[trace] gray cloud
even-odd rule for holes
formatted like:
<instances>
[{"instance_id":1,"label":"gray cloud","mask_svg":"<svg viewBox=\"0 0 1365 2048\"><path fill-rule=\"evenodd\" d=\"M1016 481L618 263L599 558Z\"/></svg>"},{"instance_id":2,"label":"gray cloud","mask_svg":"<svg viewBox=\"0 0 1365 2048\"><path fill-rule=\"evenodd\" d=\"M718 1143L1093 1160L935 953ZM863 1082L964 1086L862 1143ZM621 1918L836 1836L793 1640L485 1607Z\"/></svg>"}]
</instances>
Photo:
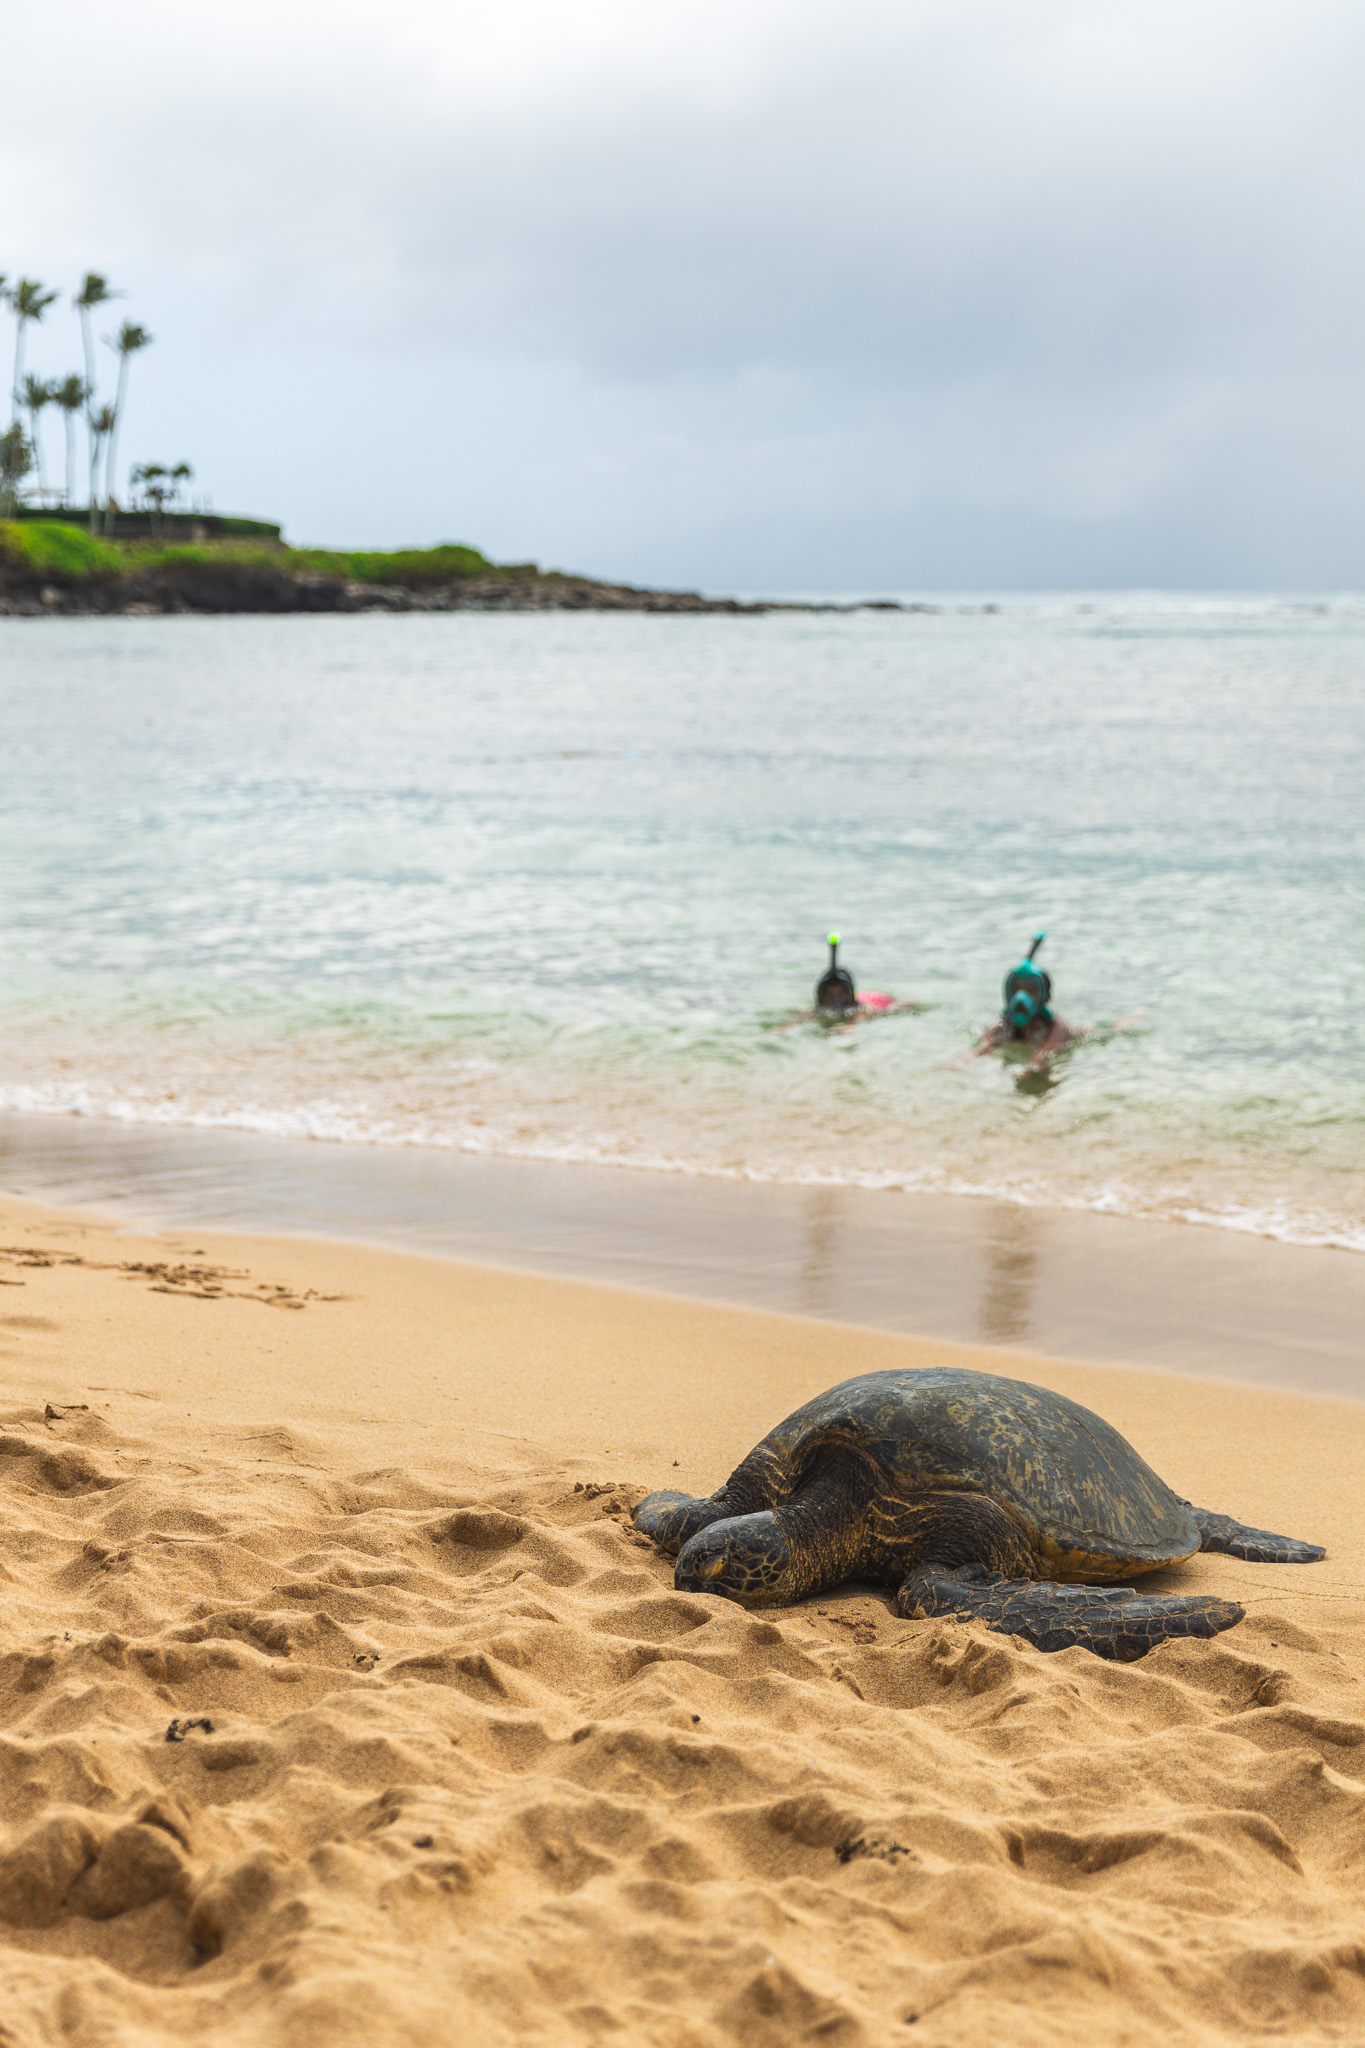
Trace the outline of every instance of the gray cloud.
<instances>
[{"instance_id":1,"label":"gray cloud","mask_svg":"<svg viewBox=\"0 0 1365 2048\"><path fill-rule=\"evenodd\" d=\"M1365 22L1350 6L1193 0L877 0L563 8L511 0L491 26L474 7L245 5L211 23L158 1L126 19L76 0L69 77L21 23L20 73L52 76L52 104L18 110L0 145L10 231L0 265L68 277L98 261L136 287L136 311L161 337L140 378L126 453L190 454L218 497L281 510L301 536L378 542L458 532L496 549L641 577L757 587L1162 581L1321 584L1358 580L1361 314L1359 78Z\"/></svg>"}]
</instances>

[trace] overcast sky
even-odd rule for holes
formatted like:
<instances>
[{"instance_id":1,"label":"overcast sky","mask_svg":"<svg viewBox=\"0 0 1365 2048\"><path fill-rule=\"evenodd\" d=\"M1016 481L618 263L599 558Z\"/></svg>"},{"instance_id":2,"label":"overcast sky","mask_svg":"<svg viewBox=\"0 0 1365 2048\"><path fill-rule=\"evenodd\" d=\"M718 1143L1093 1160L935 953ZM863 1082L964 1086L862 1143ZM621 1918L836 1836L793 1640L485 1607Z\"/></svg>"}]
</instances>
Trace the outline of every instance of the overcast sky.
<instances>
[{"instance_id":1,"label":"overcast sky","mask_svg":"<svg viewBox=\"0 0 1365 2048\"><path fill-rule=\"evenodd\" d=\"M297 541L385 545L465 538L493 554L646 581L731 589L968 589L1053 586L1365 587L1365 9L1327 0L442 0L236 0L227 8L66 0L61 10L9 10L0 152L0 267L73 289L87 266L108 272L157 343L134 363L123 458L190 461L218 507L279 517ZM31 341L30 368L79 368L76 321L63 304Z\"/></svg>"}]
</instances>

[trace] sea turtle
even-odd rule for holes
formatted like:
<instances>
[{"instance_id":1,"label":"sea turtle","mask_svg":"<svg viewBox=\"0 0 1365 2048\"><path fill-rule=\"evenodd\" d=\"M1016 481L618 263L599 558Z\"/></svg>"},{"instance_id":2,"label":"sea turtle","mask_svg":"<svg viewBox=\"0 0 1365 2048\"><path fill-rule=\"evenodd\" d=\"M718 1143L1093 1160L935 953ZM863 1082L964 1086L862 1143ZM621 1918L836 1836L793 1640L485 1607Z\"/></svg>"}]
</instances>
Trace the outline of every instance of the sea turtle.
<instances>
[{"instance_id":1,"label":"sea turtle","mask_svg":"<svg viewBox=\"0 0 1365 2048\"><path fill-rule=\"evenodd\" d=\"M725 1595L747 1606L785 1605L853 1578L895 1585L900 1615L974 1617L1049 1651L1079 1644L1103 1656L1129 1662L1168 1637L1211 1636L1243 1619L1241 1605L1204 1594L1142 1596L1121 1580L1183 1561L1200 1550L1224 1552L1251 1562L1300 1563L1322 1558L1323 1549L1196 1508L1175 1494L1111 1425L1063 1395L1011 1379L966 1369L938 1367L864 1373L809 1401L774 1429L709 1499L659 1491L640 1503L635 1525L677 1558L676 1587Z\"/></svg>"}]
</instances>

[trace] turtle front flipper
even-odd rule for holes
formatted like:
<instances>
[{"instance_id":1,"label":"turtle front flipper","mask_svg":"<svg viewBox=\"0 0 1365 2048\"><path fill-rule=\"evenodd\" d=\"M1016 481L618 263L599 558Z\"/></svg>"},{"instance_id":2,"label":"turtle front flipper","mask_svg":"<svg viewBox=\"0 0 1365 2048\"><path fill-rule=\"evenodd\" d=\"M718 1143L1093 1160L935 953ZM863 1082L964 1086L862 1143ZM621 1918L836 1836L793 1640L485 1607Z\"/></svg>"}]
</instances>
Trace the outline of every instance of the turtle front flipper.
<instances>
[{"instance_id":1,"label":"turtle front flipper","mask_svg":"<svg viewBox=\"0 0 1365 2048\"><path fill-rule=\"evenodd\" d=\"M911 1572L900 1587L895 1605L904 1617L980 1619L993 1631L1020 1636L1046 1653L1078 1645L1102 1657L1124 1662L1137 1660L1160 1642L1177 1637L1210 1637L1240 1622L1245 1612L1240 1604L1207 1596L1141 1596L1132 1588L1101 1588L1005 1578L976 1564L960 1566L922 1565Z\"/></svg>"},{"instance_id":2,"label":"turtle front flipper","mask_svg":"<svg viewBox=\"0 0 1365 2048\"><path fill-rule=\"evenodd\" d=\"M692 1497L673 1490L661 1490L646 1497L634 1512L634 1525L669 1555L676 1555L696 1534L714 1522L749 1515L774 1506L787 1492L787 1478L777 1461L760 1446L747 1456L716 1492L707 1497Z\"/></svg>"},{"instance_id":3,"label":"turtle front flipper","mask_svg":"<svg viewBox=\"0 0 1365 2048\"><path fill-rule=\"evenodd\" d=\"M1325 1555L1325 1548L1296 1539L1245 1525L1228 1516L1196 1508L1193 1513L1201 1534L1201 1551L1227 1554L1254 1563L1305 1563L1321 1560Z\"/></svg>"},{"instance_id":4,"label":"turtle front flipper","mask_svg":"<svg viewBox=\"0 0 1365 2048\"><path fill-rule=\"evenodd\" d=\"M695 1498L670 1489L650 1494L637 1508L633 1518L635 1527L657 1544L667 1555L675 1555L691 1537L711 1521L726 1516L726 1506L717 1506L715 1497Z\"/></svg>"}]
</instances>

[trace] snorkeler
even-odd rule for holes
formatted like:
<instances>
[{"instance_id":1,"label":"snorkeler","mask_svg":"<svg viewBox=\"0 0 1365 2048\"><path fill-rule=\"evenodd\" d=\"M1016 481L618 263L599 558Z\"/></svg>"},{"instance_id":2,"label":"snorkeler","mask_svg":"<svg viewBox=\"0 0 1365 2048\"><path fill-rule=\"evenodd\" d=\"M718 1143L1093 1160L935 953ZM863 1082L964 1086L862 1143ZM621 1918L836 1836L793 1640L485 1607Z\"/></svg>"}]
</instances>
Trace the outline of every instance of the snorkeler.
<instances>
[{"instance_id":1,"label":"snorkeler","mask_svg":"<svg viewBox=\"0 0 1365 2048\"><path fill-rule=\"evenodd\" d=\"M839 934L830 932L827 942L830 950L829 963L816 988L814 1012L804 1014L826 1021L857 1021L863 1017L916 1011L920 1006L880 991L857 991L852 975L838 963Z\"/></svg>"},{"instance_id":2,"label":"snorkeler","mask_svg":"<svg viewBox=\"0 0 1365 2048\"><path fill-rule=\"evenodd\" d=\"M815 1006L817 1011L826 1016L846 1015L856 1009L858 1001L854 980L849 971L838 964L839 935L831 932L828 937L829 963L815 990Z\"/></svg>"},{"instance_id":3,"label":"snorkeler","mask_svg":"<svg viewBox=\"0 0 1365 2048\"><path fill-rule=\"evenodd\" d=\"M827 939L829 958L825 971L816 986L814 1006L764 1027L769 1031L786 1032L814 1021L842 1032L869 1017L917 1013L923 1006L915 1001L905 1001L880 991L858 991L852 974L839 964L838 951L841 941L838 933L830 933Z\"/></svg>"},{"instance_id":4,"label":"snorkeler","mask_svg":"<svg viewBox=\"0 0 1365 2048\"><path fill-rule=\"evenodd\" d=\"M1025 1074L1035 1072L1077 1035L1072 1028L1049 1008L1052 990L1050 975L1035 964L1035 956L1045 937L1045 931L1036 933L1025 960L1007 975L1003 988L1004 1004L999 1019L987 1029L973 1049L944 1068L950 1072L1007 1043L1022 1043L1034 1048L1022 1070Z\"/></svg>"}]
</instances>

